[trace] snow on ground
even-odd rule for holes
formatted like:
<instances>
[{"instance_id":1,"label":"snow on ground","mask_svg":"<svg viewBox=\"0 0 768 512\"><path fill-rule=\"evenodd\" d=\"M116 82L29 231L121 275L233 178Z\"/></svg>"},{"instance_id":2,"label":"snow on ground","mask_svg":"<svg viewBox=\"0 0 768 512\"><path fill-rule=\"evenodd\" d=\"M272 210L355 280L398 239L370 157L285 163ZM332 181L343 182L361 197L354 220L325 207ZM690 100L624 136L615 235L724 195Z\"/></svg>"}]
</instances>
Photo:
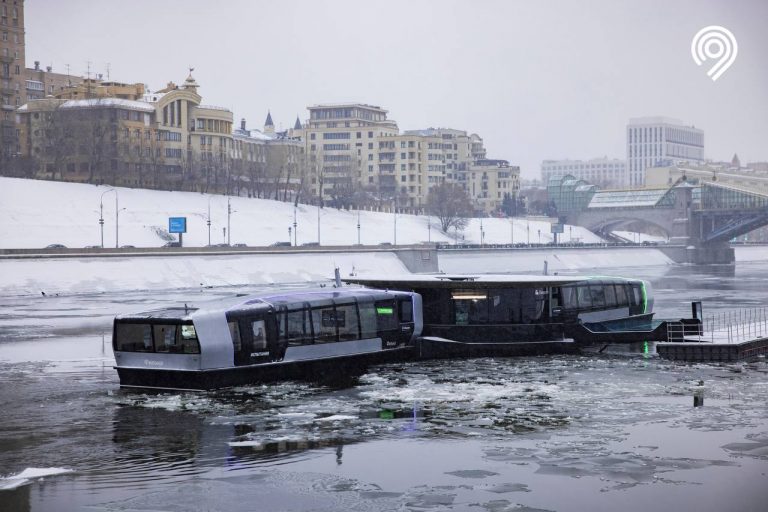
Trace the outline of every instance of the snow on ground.
<instances>
[{"instance_id":1,"label":"snow on ground","mask_svg":"<svg viewBox=\"0 0 768 512\"><path fill-rule=\"evenodd\" d=\"M612 233L630 242L640 243L647 242L664 243L668 241L667 237L663 236L653 235L645 233L634 232L628 231L613 231Z\"/></svg>"},{"instance_id":2,"label":"snow on ground","mask_svg":"<svg viewBox=\"0 0 768 512\"><path fill-rule=\"evenodd\" d=\"M562 271L583 271L587 273L602 273L604 269L623 267L659 265L671 265L675 263L659 250L652 248L629 248L595 249L577 248L579 249L552 249L518 250L506 252L492 251L441 251L439 255L439 266L441 271L448 273L480 272L485 273L515 273L536 271L543 272L545 260L550 273Z\"/></svg>"},{"instance_id":3,"label":"snow on ground","mask_svg":"<svg viewBox=\"0 0 768 512\"><path fill-rule=\"evenodd\" d=\"M330 279L336 266L343 274L400 274L408 271L396 254L380 250L354 253L316 253L122 257L98 258L10 259L0 262L0 293L15 295L63 294L286 283L314 282ZM39 248L57 242L73 248L99 244L99 198L104 198L105 246L114 246L114 194L108 187L56 182L0 178L0 248ZM189 222L184 246L207 245L207 207L211 204L212 244L224 241L221 228L226 226L227 197L223 196L119 188L118 193L120 213L120 243L153 248L166 242L168 216L186 216ZM670 264L674 263L656 248L558 249L544 247L524 250L440 251L438 268L447 273L540 272L547 261L550 272L577 271L596 274L610 268ZM293 207L291 203L235 197L230 199L234 212L231 219L232 242L260 246L288 240L287 226L293 224ZM550 242L549 223L543 220L474 218L460 235L465 243L480 243L481 221L485 243ZM357 212L325 208L320 210L322 245L349 245L357 243ZM361 243L373 245L394 240L394 215L364 211L360 213ZM397 215L397 243L416 243L428 239L427 216ZM298 244L317 241L317 208L301 205L297 208ZM768 246L736 247L736 261L762 261L768 259ZM561 240L600 241L596 236L581 227L567 226ZM432 218L431 241L454 242L438 230L437 221Z\"/></svg>"},{"instance_id":4,"label":"snow on ground","mask_svg":"<svg viewBox=\"0 0 768 512\"><path fill-rule=\"evenodd\" d=\"M261 284L314 282L332 280L336 266L344 276L353 273L369 273L400 274L409 272L399 258L391 252L321 253L200 256L156 257L29 259L14 259L2 261L3 272L0 278L0 292L9 295L40 295L42 291L48 295L77 293L110 292L124 290L157 290Z\"/></svg>"},{"instance_id":5,"label":"snow on ground","mask_svg":"<svg viewBox=\"0 0 768 512\"><path fill-rule=\"evenodd\" d=\"M100 244L99 207L103 201L105 247L115 247L115 192L106 192L113 187L0 177L0 248L42 248L55 242L72 248ZM187 232L184 236L184 245L190 247L208 245L208 208L210 204L211 244L224 243L227 239L224 230L227 226L227 196L184 192L171 192L139 189L115 188L117 195L119 245L132 245L138 247L160 247L167 241L168 217L187 217ZM232 196L230 200L233 212L230 217L230 242L264 247L279 241L288 241L288 227L293 228L294 210L292 203ZM549 222L542 220L483 218L484 243L546 243L552 240ZM320 242L324 245L352 245L358 242L358 212L325 207L320 210ZM397 214L397 244L412 244L424 241L453 242L454 233L452 229L449 236L440 232L438 220L424 216ZM365 245L394 242L395 220L391 213L361 211L360 216L360 242ZM300 204L296 210L297 244L318 242L318 208ZM481 243L481 219L471 219L466 229L458 232L459 240L467 243ZM578 239L585 243L601 241L599 237L578 226L567 226L561 240Z\"/></svg>"}]
</instances>

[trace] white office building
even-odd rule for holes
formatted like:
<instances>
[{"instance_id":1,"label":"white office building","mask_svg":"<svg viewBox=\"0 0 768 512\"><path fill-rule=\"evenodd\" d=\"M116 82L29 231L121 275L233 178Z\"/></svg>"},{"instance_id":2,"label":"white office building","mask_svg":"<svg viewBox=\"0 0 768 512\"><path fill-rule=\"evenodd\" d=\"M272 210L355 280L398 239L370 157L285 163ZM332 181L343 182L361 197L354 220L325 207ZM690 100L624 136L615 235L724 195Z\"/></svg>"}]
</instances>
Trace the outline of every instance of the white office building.
<instances>
[{"instance_id":1,"label":"white office building","mask_svg":"<svg viewBox=\"0 0 768 512\"><path fill-rule=\"evenodd\" d=\"M566 159L562 160L544 160L541 165L541 171L542 183L546 186L552 176L559 176L570 175L596 185L604 189L625 187L627 184L626 161L618 159L610 159L606 157L592 159L583 161Z\"/></svg>"},{"instance_id":2,"label":"white office building","mask_svg":"<svg viewBox=\"0 0 768 512\"><path fill-rule=\"evenodd\" d=\"M628 183L630 187L643 187L646 181L645 177L646 169L666 165L673 165L686 162L696 163L704 161L704 131L691 126L686 126L679 120L662 117L631 118L627 127L627 155Z\"/></svg>"}]
</instances>

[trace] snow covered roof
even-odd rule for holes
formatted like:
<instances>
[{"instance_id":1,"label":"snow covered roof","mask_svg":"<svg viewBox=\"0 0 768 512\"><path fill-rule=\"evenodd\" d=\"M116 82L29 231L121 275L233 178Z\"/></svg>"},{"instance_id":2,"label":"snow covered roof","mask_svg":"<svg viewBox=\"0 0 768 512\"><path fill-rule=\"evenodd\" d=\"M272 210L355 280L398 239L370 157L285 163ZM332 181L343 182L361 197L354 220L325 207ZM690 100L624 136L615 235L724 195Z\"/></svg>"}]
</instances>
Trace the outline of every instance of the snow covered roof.
<instances>
[{"instance_id":1,"label":"snow covered roof","mask_svg":"<svg viewBox=\"0 0 768 512\"><path fill-rule=\"evenodd\" d=\"M70 100L62 104L60 108L74 108L105 107L120 107L148 112L155 112L155 107L148 103L143 101L139 101L116 98L96 98L94 99Z\"/></svg>"},{"instance_id":2,"label":"snow covered roof","mask_svg":"<svg viewBox=\"0 0 768 512\"><path fill-rule=\"evenodd\" d=\"M259 130L254 129L248 130L236 129L234 131L234 135L242 136L257 140L268 141L274 140L274 137L269 135L265 134Z\"/></svg>"},{"instance_id":3,"label":"snow covered roof","mask_svg":"<svg viewBox=\"0 0 768 512\"><path fill-rule=\"evenodd\" d=\"M202 104L197 106L198 110L199 109L218 110L219 111L231 112L229 108L210 105L202 105Z\"/></svg>"}]
</instances>

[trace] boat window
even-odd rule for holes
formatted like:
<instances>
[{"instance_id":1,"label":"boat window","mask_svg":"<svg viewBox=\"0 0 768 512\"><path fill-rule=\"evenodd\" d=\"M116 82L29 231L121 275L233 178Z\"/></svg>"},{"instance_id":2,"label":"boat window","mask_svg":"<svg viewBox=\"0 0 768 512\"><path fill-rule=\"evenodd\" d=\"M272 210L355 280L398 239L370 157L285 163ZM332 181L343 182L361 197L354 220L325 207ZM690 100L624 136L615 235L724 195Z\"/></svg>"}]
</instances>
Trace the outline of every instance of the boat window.
<instances>
[{"instance_id":1,"label":"boat window","mask_svg":"<svg viewBox=\"0 0 768 512\"><path fill-rule=\"evenodd\" d=\"M604 308L606 304L605 291L604 287L601 285L593 285L589 286L593 308Z\"/></svg>"},{"instance_id":2,"label":"boat window","mask_svg":"<svg viewBox=\"0 0 768 512\"><path fill-rule=\"evenodd\" d=\"M115 350L129 352L146 352L196 354L200 354L200 346L194 326L190 324L183 325L177 324L117 323L116 328L114 346Z\"/></svg>"},{"instance_id":3,"label":"boat window","mask_svg":"<svg viewBox=\"0 0 768 512\"><path fill-rule=\"evenodd\" d=\"M177 336L177 325L153 325L155 350L157 352L163 352L178 353L182 352L182 347Z\"/></svg>"},{"instance_id":4,"label":"boat window","mask_svg":"<svg viewBox=\"0 0 768 512\"><path fill-rule=\"evenodd\" d=\"M562 305L564 309L569 310L574 310L578 309L577 295L576 291L576 287L570 286L565 286L561 288Z\"/></svg>"},{"instance_id":5,"label":"boat window","mask_svg":"<svg viewBox=\"0 0 768 512\"><path fill-rule=\"evenodd\" d=\"M576 287L576 290L579 310L584 310L592 308L592 299L590 291L588 285L580 285Z\"/></svg>"},{"instance_id":6,"label":"boat window","mask_svg":"<svg viewBox=\"0 0 768 512\"><path fill-rule=\"evenodd\" d=\"M129 323L116 323L114 347L116 351L137 352L153 352L151 327L149 324Z\"/></svg>"},{"instance_id":7,"label":"boat window","mask_svg":"<svg viewBox=\"0 0 768 512\"><path fill-rule=\"evenodd\" d=\"M469 301L462 300L458 300L453 302L454 306L455 322L456 325L469 325L469 316L470 310Z\"/></svg>"},{"instance_id":8,"label":"boat window","mask_svg":"<svg viewBox=\"0 0 768 512\"><path fill-rule=\"evenodd\" d=\"M491 323L501 324L516 323L522 323L524 318L529 319L533 316L534 306L533 289L500 289L491 291L488 302L489 309L488 320Z\"/></svg>"},{"instance_id":9,"label":"boat window","mask_svg":"<svg viewBox=\"0 0 768 512\"><path fill-rule=\"evenodd\" d=\"M336 304L336 320L338 328L339 339L340 341L360 339L359 323L358 318L357 309L355 304L348 304L340 305Z\"/></svg>"},{"instance_id":10,"label":"boat window","mask_svg":"<svg viewBox=\"0 0 768 512\"><path fill-rule=\"evenodd\" d=\"M329 307L321 308L316 308L311 310L312 318L312 323L314 334L314 343L322 343L333 342L337 340L336 333L336 325L333 305Z\"/></svg>"},{"instance_id":11,"label":"boat window","mask_svg":"<svg viewBox=\"0 0 768 512\"><path fill-rule=\"evenodd\" d=\"M641 289L639 284L632 284L632 288L633 302L634 305L641 305L642 303L642 298Z\"/></svg>"},{"instance_id":12,"label":"boat window","mask_svg":"<svg viewBox=\"0 0 768 512\"><path fill-rule=\"evenodd\" d=\"M613 284L606 284L604 287L605 296L605 300L606 306L612 307L616 306L616 293Z\"/></svg>"},{"instance_id":13,"label":"boat window","mask_svg":"<svg viewBox=\"0 0 768 512\"><path fill-rule=\"evenodd\" d=\"M253 339L253 343L252 347L254 351L261 351L265 350L267 346L266 339L266 331L265 324L264 320L257 320L251 322L252 335Z\"/></svg>"},{"instance_id":14,"label":"boat window","mask_svg":"<svg viewBox=\"0 0 768 512\"><path fill-rule=\"evenodd\" d=\"M616 288L616 295L617 305L621 307L623 306L627 306L627 298L625 286L624 284L617 284L615 288Z\"/></svg>"},{"instance_id":15,"label":"boat window","mask_svg":"<svg viewBox=\"0 0 768 512\"><path fill-rule=\"evenodd\" d=\"M286 318L287 327L285 337L289 345L298 345L311 344L312 340L309 316L309 310L302 309L297 311L292 311L284 314ZM279 315L278 318L282 318L283 315Z\"/></svg>"},{"instance_id":16,"label":"boat window","mask_svg":"<svg viewBox=\"0 0 768 512\"><path fill-rule=\"evenodd\" d=\"M394 300L388 300L386 301L378 301L375 303L377 318L378 330L381 331L395 330L399 327L395 313L395 304Z\"/></svg>"},{"instance_id":17,"label":"boat window","mask_svg":"<svg viewBox=\"0 0 768 512\"><path fill-rule=\"evenodd\" d=\"M199 353L199 343L194 325L186 325L182 324L180 327L182 351L184 353Z\"/></svg>"},{"instance_id":18,"label":"boat window","mask_svg":"<svg viewBox=\"0 0 768 512\"><path fill-rule=\"evenodd\" d=\"M377 330L377 315L375 306L373 302L362 303L358 303L361 334L362 339L374 338L378 337Z\"/></svg>"},{"instance_id":19,"label":"boat window","mask_svg":"<svg viewBox=\"0 0 768 512\"><path fill-rule=\"evenodd\" d=\"M399 302L399 313L401 322L413 322L413 306L412 299L409 298L405 299L401 299Z\"/></svg>"},{"instance_id":20,"label":"boat window","mask_svg":"<svg viewBox=\"0 0 768 512\"><path fill-rule=\"evenodd\" d=\"M235 352L240 351L242 347L242 343L240 333L239 322L235 320L236 321L229 321L228 325L232 341Z\"/></svg>"}]
</instances>

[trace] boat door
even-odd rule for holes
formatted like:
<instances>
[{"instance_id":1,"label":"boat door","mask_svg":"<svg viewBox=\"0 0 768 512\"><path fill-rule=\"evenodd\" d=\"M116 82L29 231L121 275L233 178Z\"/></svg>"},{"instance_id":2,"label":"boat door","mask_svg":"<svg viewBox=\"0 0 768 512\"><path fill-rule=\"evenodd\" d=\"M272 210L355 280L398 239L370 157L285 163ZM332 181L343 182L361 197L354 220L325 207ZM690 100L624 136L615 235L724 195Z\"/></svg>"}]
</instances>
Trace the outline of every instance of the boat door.
<instances>
[{"instance_id":1,"label":"boat door","mask_svg":"<svg viewBox=\"0 0 768 512\"><path fill-rule=\"evenodd\" d=\"M233 342L234 354L234 365L239 366L268 362L282 358L278 353L276 330L274 313L267 312L233 319L228 322Z\"/></svg>"},{"instance_id":2,"label":"boat door","mask_svg":"<svg viewBox=\"0 0 768 512\"><path fill-rule=\"evenodd\" d=\"M397 299L398 309L398 313L400 324L400 329L397 338L397 345L409 343L413 335L415 326L414 319L414 307L412 297L408 296L406 297L400 297Z\"/></svg>"}]
</instances>

